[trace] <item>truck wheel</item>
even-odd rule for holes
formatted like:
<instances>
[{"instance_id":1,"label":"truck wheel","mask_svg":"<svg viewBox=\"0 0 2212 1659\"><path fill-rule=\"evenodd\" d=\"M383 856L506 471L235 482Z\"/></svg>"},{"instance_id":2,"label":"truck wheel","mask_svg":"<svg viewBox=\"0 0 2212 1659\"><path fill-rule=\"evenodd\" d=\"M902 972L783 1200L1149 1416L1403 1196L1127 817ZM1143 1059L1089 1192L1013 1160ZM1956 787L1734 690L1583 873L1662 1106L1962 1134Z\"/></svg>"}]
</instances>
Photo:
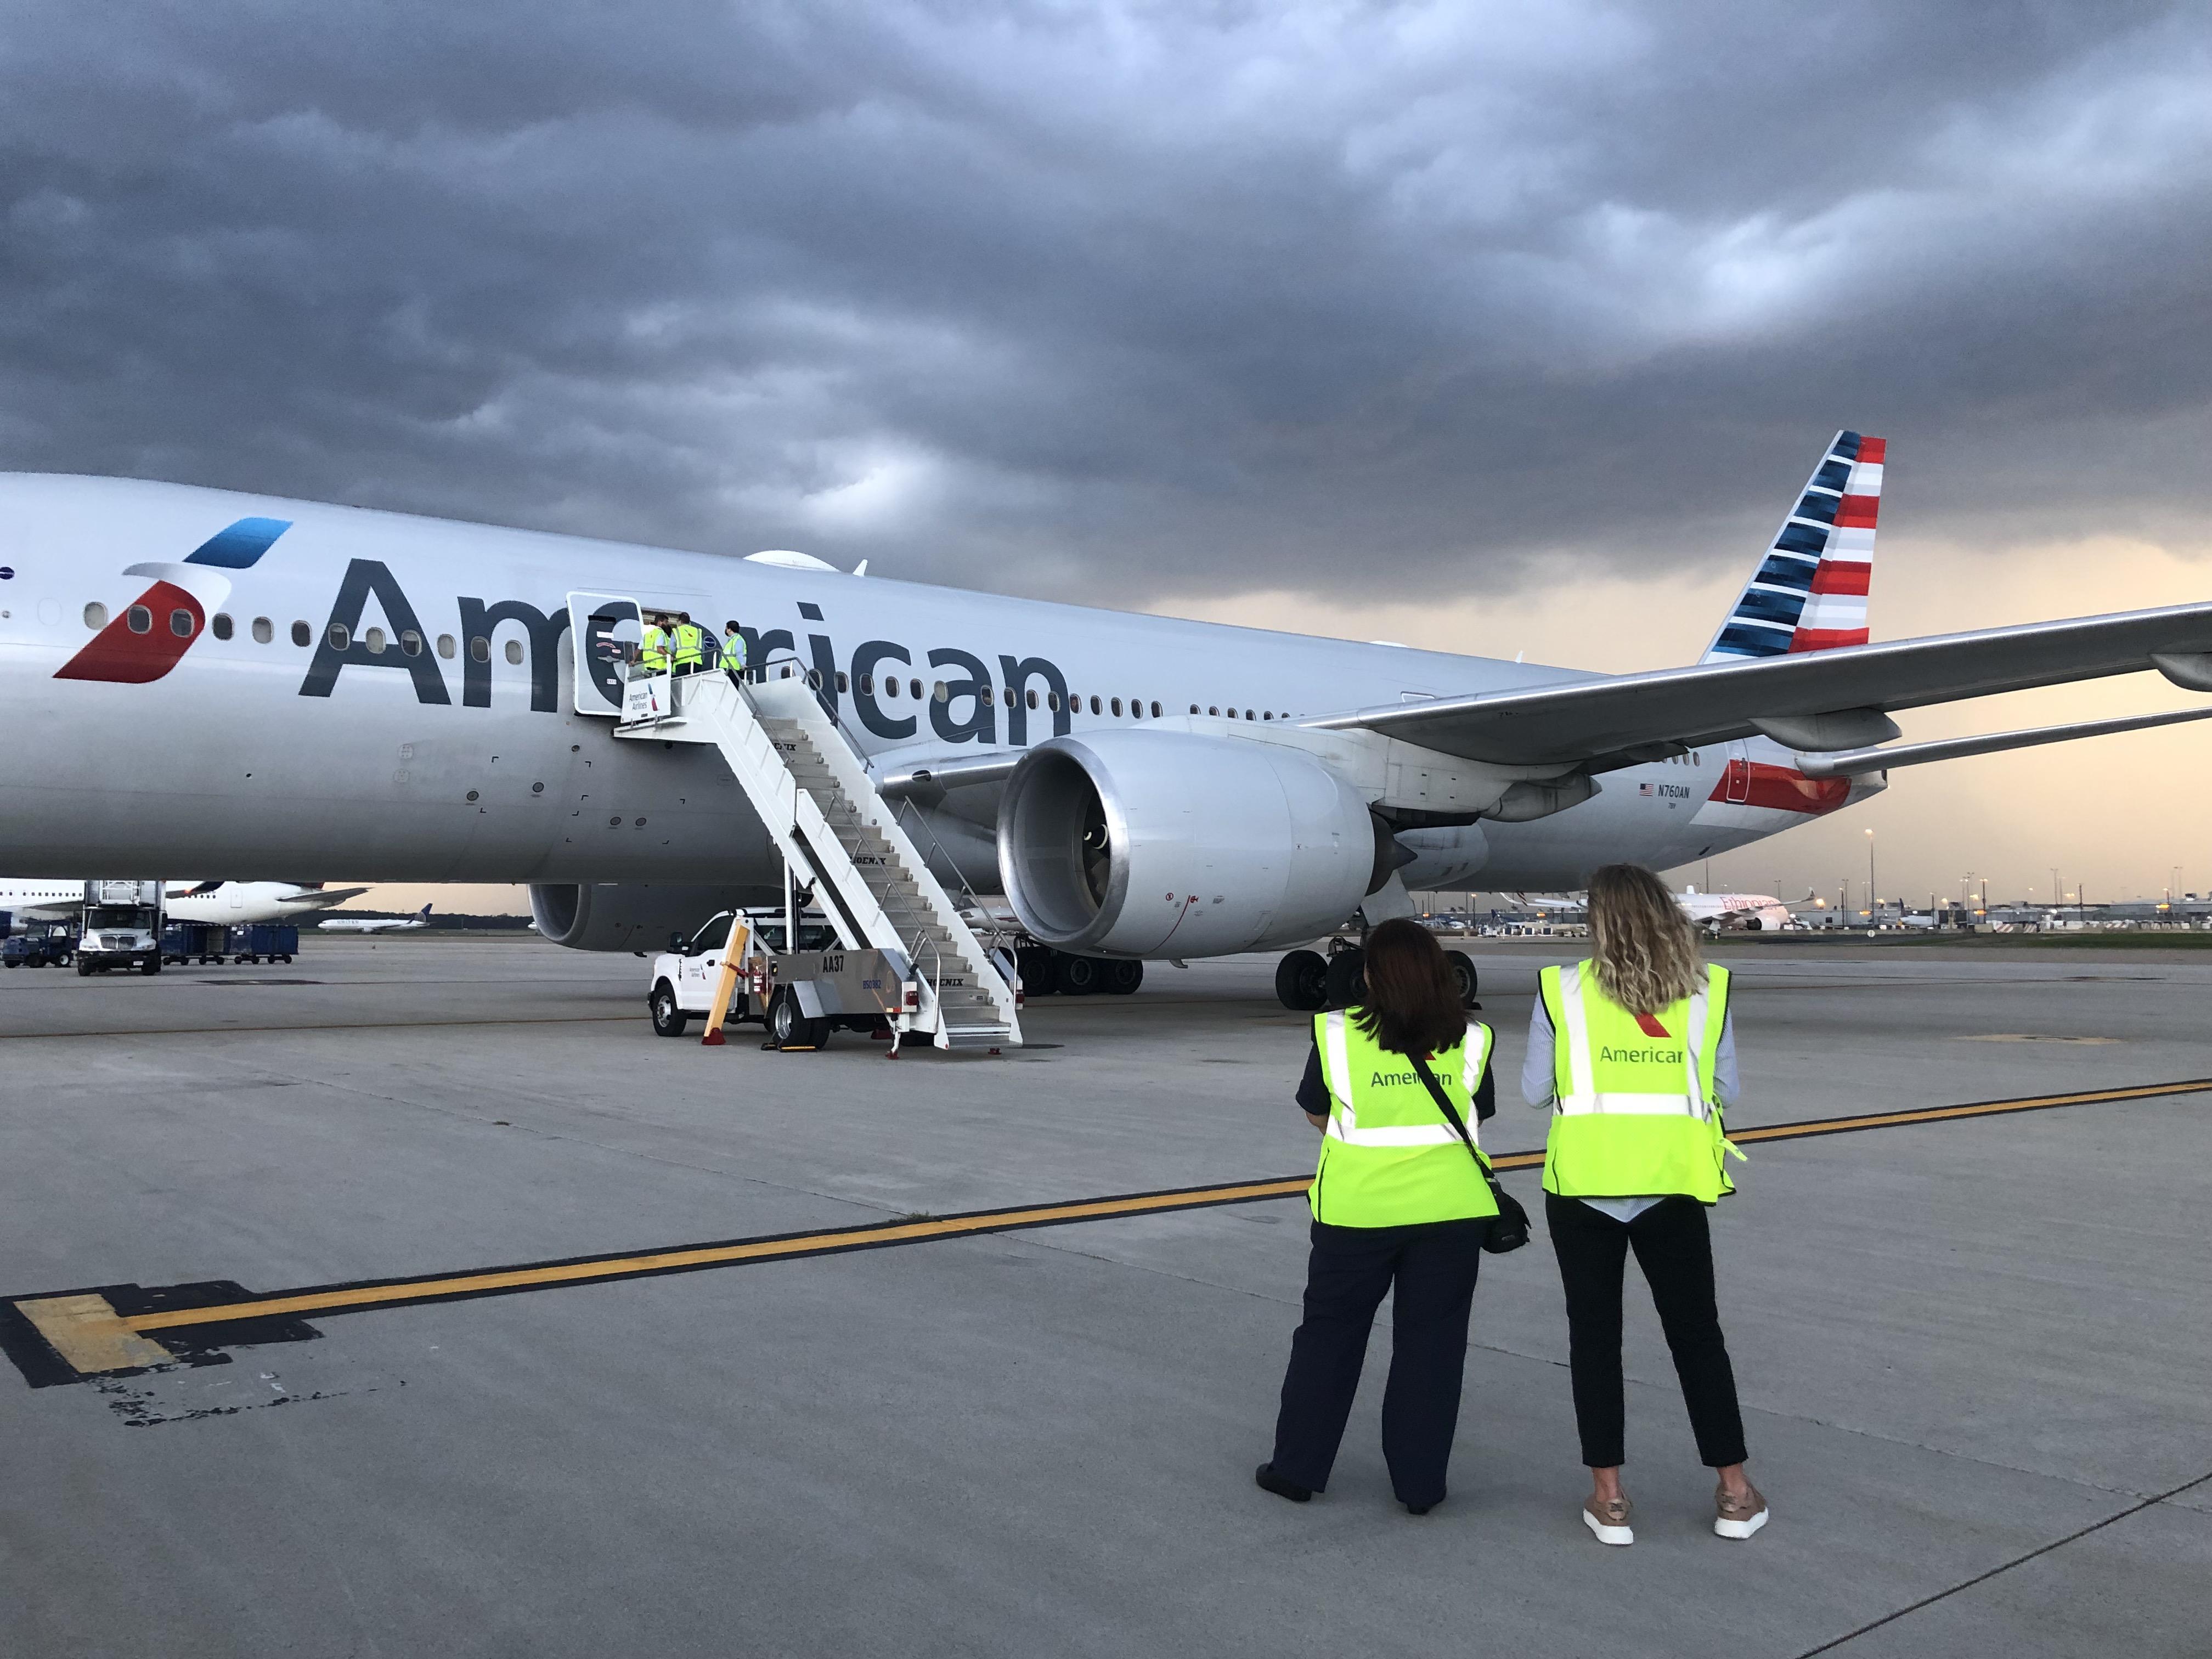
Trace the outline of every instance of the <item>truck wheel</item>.
<instances>
[{"instance_id":1,"label":"truck wheel","mask_svg":"<svg viewBox=\"0 0 2212 1659\"><path fill-rule=\"evenodd\" d=\"M90 963L80 957L76 963L77 972L80 976L89 976L93 971L93 968Z\"/></svg>"},{"instance_id":2,"label":"truck wheel","mask_svg":"<svg viewBox=\"0 0 2212 1659\"><path fill-rule=\"evenodd\" d=\"M1319 1012L1328 1005L1328 962L1318 951L1303 950L1287 953L1278 964L1274 982L1275 993L1281 1005L1291 1011L1304 1012Z\"/></svg>"},{"instance_id":3,"label":"truck wheel","mask_svg":"<svg viewBox=\"0 0 2212 1659\"><path fill-rule=\"evenodd\" d=\"M161 971L162 964L159 956L147 958L142 964L142 972L147 975L156 975Z\"/></svg>"},{"instance_id":4,"label":"truck wheel","mask_svg":"<svg viewBox=\"0 0 2212 1659\"><path fill-rule=\"evenodd\" d=\"M1140 988L1145 975L1145 964L1141 961L1112 960L1105 964L1105 990L1111 994L1132 994Z\"/></svg>"},{"instance_id":5,"label":"truck wheel","mask_svg":"<svg viewBox=\"0 0 2212 1659\"><path fill-rule=\"evenodd\" d=\"M1479 982L1477 971L1470 957L1462 951L1446 951L1446 958L1459 988L1462 1006L1471 1008L1476 1006Z\"/></svg>"},{"instance_id":6,"label":"truck wheel","mask_svg":"<svg viewBox=\"0 0 2212 1659\"><path fill-rule=\"evenodd\" d=\"M781 990L771 1003L768 1018L769 1033L779 1048L819 1049L827 1044L831 1023L825 1018L806 1018L795 996L787 988Z\"/></svg>"},{"instance_id":7,"label":"truck wheel","mask_svg":"<svg viewBox=\"0 0 2212 1659\"><path fill-rule=\"evenodd\" d=\"M1357 1004L1364 993L1364 950L1356 946L1339 952L1328 959L1326 972L1326 1006L1333 1010L1348 1007Z\"/></svg>"},{"instance_id":8,"label":"truck wheel","mask_svg":"<svg viewBox=\"0 0 2212 1659\"><path fill-rule=\"evenodd\" d=\"M681 1037L688 1024L688 1016L678 1006L672 987L665 980L658 983L649 999L649 1007L654 1033L664 1037Z\"/></svg>"},{"instance_id":9,"label":"truck wheel","mask_svg":"<svg viewBox=\"0 0 2212 1659\"><path fill-rule=\"evenodd\" d=\"M1055 952L1058 988L1061 994L1077 996L1091 994L1102 989L1104 963L1097 958L1067 953Z\"/></svg>"}]
</instances>

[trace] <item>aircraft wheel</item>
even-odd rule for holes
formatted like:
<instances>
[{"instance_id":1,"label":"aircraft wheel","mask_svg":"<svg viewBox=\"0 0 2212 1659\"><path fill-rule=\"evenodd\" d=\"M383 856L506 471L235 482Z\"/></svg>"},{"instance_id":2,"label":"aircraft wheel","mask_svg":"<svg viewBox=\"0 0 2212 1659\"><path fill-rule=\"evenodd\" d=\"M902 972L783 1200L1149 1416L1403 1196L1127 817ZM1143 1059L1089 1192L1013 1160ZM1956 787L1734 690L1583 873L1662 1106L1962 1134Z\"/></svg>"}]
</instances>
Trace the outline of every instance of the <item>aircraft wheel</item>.
<instances>
[{"instance_id":1,"label":"aircraft wheel","mask_svg":"<svg viewBox=\"0 0 2212 1659\"><path fill-rule=\"evenodd\" d=\"M649 1000L649 1007L654 1034L665 1037L681 1037L688 1024L688 1015L678 1006L673 988L665 980L657 984Z\"/></svg>"},{"instance_id":2,"label":"aircraft wheel","mask_svg":"<svg viewBox=\"0 0 2212 1659\"><path fill-rule=\"evenodd\" d=\"M1476 1005L1478 992L1478 973L1471 959L1462 951L1446 951L1446 958L1459 988L1462 1006L1471 1008Z\"/></svg>"},{"instance_id":3,"label":"aircraft wheel","mask_svg":"<svg viewBox=\"0 0 2212 1659\"><path fill-rule=\"evenodd\" d=\"M1303 1012L1319 1012L1328 1005L1328 961L1318 952L1306 949L1287 953L1279 963L1273 985L1279 1002L1288 1010Z\"/></svg>"},{"instance_id":4,"label":"aircraft wheel","mask_svg":"<svg viewBox=\"0 0 2212 1659\"><path fill-rule=\"evenodd\" d=\"M1103 988L1104 963L1097 958L1066 953L1055 952L1059 991L1063 994L1076 996L1091 994Z\"/></svg>"},{"instance_id":5,"label":"aircraft wheel","mask_svg":"<svg viewBox=\"0 0 2212 1659\"><path fill-rule=\"evenodd\" d=\"M1355 946L1339 952L1328 958L1326 974L1326 1006L1334 1010L1354 1006L1364 994L1364 949Z\"/></svg>"},{"instance_id":6,"label":"aircraft wheel","mask_svg":"<svg viewBox=\"0 0 2212 1659\"><path fill-rule=\"evenodd\" d=\"M1145 975L1145 964L1142 961L1113 960L1105 963L1104 990L1114 994L1132 994L1140 988Z\"/></svg>"},{"instance_id":7,"label":"aircraft wheel","mask_svg":"<svg viewBox=\"0 0 2212 1659\"><path fill-rule=\"evenodd\" d=\"M1018 968L1025 996L1032 998L1052 994L1059 988L1059 955L1048 947L1039 945L1020 946L1016 951Z\"/></svg>"}]
</instances>

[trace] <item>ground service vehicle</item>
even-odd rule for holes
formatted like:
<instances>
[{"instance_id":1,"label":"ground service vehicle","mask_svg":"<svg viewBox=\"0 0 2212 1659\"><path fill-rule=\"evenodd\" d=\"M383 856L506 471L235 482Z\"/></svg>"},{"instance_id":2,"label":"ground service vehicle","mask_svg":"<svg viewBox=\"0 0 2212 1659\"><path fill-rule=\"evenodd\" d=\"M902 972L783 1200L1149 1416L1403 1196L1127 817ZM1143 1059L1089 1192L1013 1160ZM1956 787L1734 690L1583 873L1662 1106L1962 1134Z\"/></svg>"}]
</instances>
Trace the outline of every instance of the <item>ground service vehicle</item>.
<instances>
[{"instance_id":1,"label":"ground service vehicle","mask_svg":"<svg viewBox=\"0 0 2212 1659\"><path fill-rule=\"evenodd\" d=\"M833 1030L892 1030L904 1006L905 974L896 958L883 950L845 950L825 917L801 915L797 952L783 950L785 922L781 910L747 912L744 960L726 1022L757 1021L767 1026L771 1046L797 1050L821 1048ZM709 1016L723 966L733 914L725 910L686 939L673 938L671 950L652 959L648 1004L657 1035L682 1036L693 1016Z\"/></svg>"},{"instance_id":2,"label":"ground service vehicle","mask_svg":"<svg viewBox=\"0 0 2212 1659\"><path fill-rule=\"evenodd\" d=\"M295 926L285 923L258 923L228 928L227 943L234 963L252 964L265 962L292 963L298 949L299 932Z\"/></svg>"},{"instance_id":3,"label":"ground service vehicle","mask_svg":"<svg viewBox=\"0 0 2212 1659\"><path fill-rule=\"evenodd\" d=\"M27 925L24 934L0 941L0 963L7 968L66 966L72 959L76 940L70 925L62 922L34 922Z\"/></svg>"},{"instance_id":4,"label":"ground service vehicle","mask_svg":"<svg viewBox=\"0 0 2212 1659\"><path fill-rule=\"evenodd\" d=\"M85 884L82 931L76 948L76 969L81 976L135 966L144 974L159 973L162 962L162 884L160 881L92 880Z\"/></svg>"}]
</instances>

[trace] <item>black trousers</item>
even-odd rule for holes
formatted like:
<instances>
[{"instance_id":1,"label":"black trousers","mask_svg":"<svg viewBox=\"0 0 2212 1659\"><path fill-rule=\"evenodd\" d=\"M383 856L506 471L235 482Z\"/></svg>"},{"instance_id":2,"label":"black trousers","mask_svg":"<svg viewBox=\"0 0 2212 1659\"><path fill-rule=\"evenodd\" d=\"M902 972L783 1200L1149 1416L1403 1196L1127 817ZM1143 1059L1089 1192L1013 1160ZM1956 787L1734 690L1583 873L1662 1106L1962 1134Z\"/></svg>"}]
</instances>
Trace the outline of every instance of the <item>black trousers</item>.
<instances>
[{"instance_id":1,"label":"black trousers","mask_svg":"<svg viewBox=\"0 0 2212 1659\"><path fill-rule=\"evenodd\" d=\"M1704 1205L1686 1196L1663 1200L1626 1224L1574 1199L1546 1194L1547 1222L1563 1277L1570 1329L1571 1382L1584 1464L1607 1468L1625 1463L1622 1302L1626 1255L1632 1248L1648 1283L1673 1357L1702 1462L1716 1468L1742 1462L1747 1455L1732 1368L1718 1321L1708 1220Z\"/></svg>"},{"instance_id":2,"label":"black trousers","mask_svg":"<svg viewBox=\"0 0 2212 1659\"><path fill-rule=\"evenodd\" d=\"M1314 1223L1303 1322L1295 1334L1283 1388L1272 1464L1279 1475L1316 1491L1325 1489L1358 1384L1372 1320L1383 1295L1395 1286L1393 1356L1382 1404L1381 1434L1394 1492L1405 1503L1421 1506L1442 1500L1458 1413L1473 1292L1489 1220L1483 1218L1386 1228L1351 1228Z\"/></svg>"}]
</instances>

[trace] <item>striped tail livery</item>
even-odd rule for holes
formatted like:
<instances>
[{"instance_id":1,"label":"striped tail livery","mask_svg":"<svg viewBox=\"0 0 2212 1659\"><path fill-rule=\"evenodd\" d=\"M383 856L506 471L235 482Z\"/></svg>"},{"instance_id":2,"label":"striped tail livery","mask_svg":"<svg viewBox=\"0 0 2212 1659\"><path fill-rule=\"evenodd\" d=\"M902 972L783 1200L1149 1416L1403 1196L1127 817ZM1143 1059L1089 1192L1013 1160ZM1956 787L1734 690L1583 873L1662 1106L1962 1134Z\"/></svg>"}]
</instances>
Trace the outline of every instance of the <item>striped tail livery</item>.
<instances>
[{"instance_id":1,"label":"striped tail livery","mask_svg":"<svg viewBox=\"0 0 2212 1659\"><path fill-rule=\"evenodd\" d=\"M1846 430L1838 433L1701 660L1709 663L1814 651L1867 643L1869 582L1886 449L1886 441Z\"/></svg>"}]
</instances>

